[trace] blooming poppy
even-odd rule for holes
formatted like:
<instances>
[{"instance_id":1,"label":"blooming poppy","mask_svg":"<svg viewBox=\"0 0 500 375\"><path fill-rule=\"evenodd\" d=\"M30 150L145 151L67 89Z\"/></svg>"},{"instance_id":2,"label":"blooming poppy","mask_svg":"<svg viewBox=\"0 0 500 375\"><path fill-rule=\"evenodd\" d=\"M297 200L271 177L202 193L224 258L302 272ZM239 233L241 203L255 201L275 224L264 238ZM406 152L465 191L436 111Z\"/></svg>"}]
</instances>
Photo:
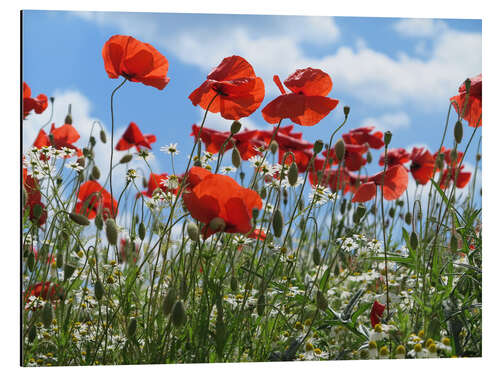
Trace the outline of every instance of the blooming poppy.
<instances>
[{"instance_id":1,"label":"blooming poppy","mask_svg":"<svg viewBox=\"0 0 500 375\"><path fill-rule=\"evenodd\" d=\"M315 156L313 152L309 149L299 150L294 151L281 148L279 150L279 161L282 165L284 163L289 165L295 160L299 172L302 173L306 172L308 166L311 159ZM311 167L316 171L321 171L326 160L316 157L315 157ZM293 153L294 159L289 155L286 160L283 160L285 154L290 151Z\"/></svg>"},{"instance_id":2,"label":"blooming poppy","mask_svg":"<svg viewBox=\"0 0 500 375\"><path fill-rule=\"evenodd\" d=\"M173 194L177 194L178 188L179 187L170 189L164 184L164 181L168 179L168 174L166 173L159 174L151 173L149 178L147 190L139 193L152 199L153 194L155 190L160 189L164 192L169 192Z\"/></svg>"},{"instance_id":3,"label":"blooming poppy","mask_svg":"<svg viewBox=\"0 0 500 375\"><path fill-rule=\"evenodd\" d=\"M23 118L26 118L29 113L33 110L38 114L43 113L48 106L48 100L46 94L40 94L35 98L31 98L31 90L29 86L23 81Z\"/></svg>"},{"instance_id":4,"label":"blooming poppy","mask_svg":"<svg viewBox=\"0 0 500 375\"><path fill-rule=\"evenodd\" d=\"M380 323L383 314L386 306L382 304L375 300L372 306L372 308L370 314L370 318L371 324L373 328L378 324Z\"/></svg>"},{"instance_id":5,"label":"blooming poppy","mask_svg":"<svg viewBox=\"0 0 500 375\"><path fill-rule=\"evenodd\" d=\"M367 127L362 127L350 130L349 132L342 135L343 138L346 144L352 144L363 145L367 143L369 147L375 149L379 149L384 146L383 135L382 131L377 131L373 133L374 128L372 125Z\"/></svg>"},{"instance_id":6,"label":"blooming poppy","mask_svg":"<svg viewBox=\"0 0 500 375\"><path fill-rule=\"evenodd\" d=\"M284 81L284 85L292 92L287 94L277 74L272 78L278 87L282 95L281 95L266 105L262 111L262 115L267 122L271 124L275 124L286 118L297 124L307 126L315 125L331 112L338 104L338 100L327 97L332 88L332 80L328 74L319 69L308 68L304 69L299 69L291 75Z\"/></svg>"},{"instance_id":7,"label":"blooming poppy","mask_svg":"<svg viewBox=\"0 0 500 375\"><path fill-rule=\"evenodd\" d=\"M353 202L365 202L375 197L376 193L376 186L382 186L383 181L383 188L382 190L383 198L387 200L393 200L398 198L406 190L408 183L408 173L402 165L396 165L385 170L385 176L383 171L373 176L367 178L365 182L361 184L355 193L352 199Z\"/></svg>"},{"instance_id":8,"label":"blooming poppy","mask_svg":"<svg viewBox=\"0 0 500 375\"><path fill-rule=\"evenodd\" d=\"M410 170L413 176L417 183L424 185L430 180L434 171L435 161L435 157L428 151L423 148L418 148L414 147L410 155L411 164L410 165Z\"/></svg>"},{"instance_id":9,"label":"blooming poppy","mask_svg":"<svg viewBox=\"0 0 500 375\"><path fill-rule=\"evenodd\" d=\"M38 179L35 178L28 174L26 168L23 168L23 186L26 192L27 197L25 207L29 207L29 217L32 222L41 225L45 224L47 217L47 211L45 206L40 199L42 198Z\"/></svg>"},{"instance_id":10,"label":"blooming poppy","mask_svg":"<svg viewBox=\"0 0 500 375\"><path fill-rule=\"evenodd\" d=\"M466 104L467 92L465 84L464 82L459 88L459 95L450 98L450 100L457 113L470 124L468 125L472 127L482 126L482 73L471 79L470 78L471 83L469 91L469 95Z\"/></svg>"},{"instance_id":11,"label":"blooming poppy","mask_svg":"<svg viewBox=\"0 0 500 375\"><path fill-rule=\"evenodd\" d=\"M206 151L215 154L220 151L222 146L227 139L231 133L228 131L223 132L203 127L200 134L200 127L193 123L192 128L192 132L190 135L195 137L195 141L199 133L200 135L200 140L204 143ZM233 147L228 143L226 146L226 150Z\"/></svg>"},{"instance_id":12,"label":"blooming poppy","mask_svg":"<svg viewBox=\"0 0 500 375\"><path fill-rule=\"evenodd\" d=\"M70 124L65 124L57 128L56 128L54 123L53 123L50 130L49 135L42 129L40 130L38 135L33 144L34 147L39 148L51 146L59 150L64 147L75 150L78 157L83 155L81 150L73 144L80 138L80 135L76 129Z\"/></svg>"},{"instance_id":13,"label":"blooming poppy","mask_svg":"<svg viewBox=\"0 0 500 375\"><path fill-rule=\"evenodd\" d=\"M267 236L265 232L263 230L257 229L253 229L255 230L246 236L253 239L259 239L257 240L263 241L265 240Z\"/></svg>"},{"instance_id":14,"label":"blooming poppy","mask_svg":"<svg viewBox=\"0 0 500 375\"><path fill-rule=\"evenodd\" d=\"M112 198L110 193L103 188L98 182L91 180L93 181L87 181L81 185L78 194L78 201L75 207L75 212L79 213L86 216L90 219L94 219L98 212L102 213L104 219L110 218L114 212L115 218L118 213L118 209L116 199Z\"/></svg>"},{"instance_id":15,"label":"blooming poppy","mask_svg":"<svg viewBox=\"0 0 500 375\"><path fill-rule=\"evenodd\" d=\"M310 173L309 178L311 185L315 186L319 184L324 186L328 185L331 191L335 192L339 191L343 193L354 190L353 180L348 172L344 169L327 169L322 172L319 170L313 173ZM320 183L319 177L320 173L322 177Z\"/></svg>"},{"instance_id":16,"label":"blooming poppy","mask_svg":"<svg viewBox=\"0 0 500 375\"><path fill-rule=\"evenodd\" d=\"M151 134L147 134L143 135L136 123L131 122L122 136L116 145L115 150L122 151L127 150L134 146L135 146L138 152L140 151L140 147L151 149L151 143L156 142L156 136Z\"/></svg>"},{"instance_id":17,"label":"blooming poppy","mask_svg":"<svg viewBox=\"0 0 500 375\"><path fill-rule=\"evenodd\" d=\"M256 76L252 66L242 57L233 55L229 57L224 58L220 64L207 76L207 80L199 87L190 94L189 98L192 102L194 106L200 105L200 107L213 113L220 113L223 118L231 120L236 120L250 115L258 108L264 99L265 91L263 80Z\"/></svg>"},{"instance_id":18,"label":"blooming poppy","mask_svg":"<svg viewBox=\"0 0 500 375\"><path fill-rule=\"evenodd\" d=\"M204 172L202 167L192 167L188 173L189 189L184 193L183 198L185 206L194 218L206 224L202 231L204 238L206 238L217 232L222 231L230 233L237 233L248 234L252 229L252 225L251 221L253 209L262 209L262 200L258 193L253 190L241 187L234 179L226 175L214 174L208 171Z\"/></svg>"},{"instance_id":19,"label":"blooming poppy","mask_svg":"<svg viewBox=\"0 0 500 375\"><path fill-rule=\"evenodd\" d=\"M396 165L402 165L410 161L410 154L403 148L397 148L395 149L391 149L387 151L387 166L390 167ZM379 164L380 166L384 166L384 154L380 155Z\"/></svg>"},{"instance_id":20,"label":"blooming poppy","mask_svg":"<svg viewBox=\"0 0 500 375\"><path fill-rule=\"evenodd\" d=\"M167 77L168 67L168 60L150 44L144 43L130 36L120 35L113 35L105 44L102 51L105 69L109 78L115 79L121 76L133 82L139 82L145 85L154 87L162 91L171 79Z\"/></svg>"},{"instance_id":21,"label":"blooming poppy","mask_svg":"<svg viewBox=\"0 0 500 375\"><path fill-rule=\"evenodd\" d=\"M48 281L46 282L41 282L33 285L28 288L25 294L25 299L27 299L31 296L39 297L45 300L49 299L53 301L58 297L60 298L63 297L63 291L62 287L57 284Z\"/></svg>"},{"instance_id":22,"label":"blooming poppy","mask_svg":"<svg viewBox=\"0 0 500 375\"><path fill-rule=\"evenodd\" d=\"M361 169L361 167L365 165L367 161L363 156L364 153L368 152L368 148L365 144L361 145L353 144L347 144L346 142L345 147L344 159L345 161L345 167L350 171L357 171ZM335 152L333 148L323 151L323 155L326 157L328 162L335 165L339 164L339 160L337 158Z\"/></svg>"},{"instance_id":23,"label":"blooming poppy","mask_svg":"<svg viewBox=\"0 0 500 375\"><path fill-rule=\"evenodd\" d=\"M447 188L451 182L455 182L456 178L456 188L463 188L467 185L470 180L471 176L471 172L463 172L464 166L462 166L458 169L457 167L446 168L443 173L440 180L440 188L443 189Z\"/></svg>"}]
</instances>

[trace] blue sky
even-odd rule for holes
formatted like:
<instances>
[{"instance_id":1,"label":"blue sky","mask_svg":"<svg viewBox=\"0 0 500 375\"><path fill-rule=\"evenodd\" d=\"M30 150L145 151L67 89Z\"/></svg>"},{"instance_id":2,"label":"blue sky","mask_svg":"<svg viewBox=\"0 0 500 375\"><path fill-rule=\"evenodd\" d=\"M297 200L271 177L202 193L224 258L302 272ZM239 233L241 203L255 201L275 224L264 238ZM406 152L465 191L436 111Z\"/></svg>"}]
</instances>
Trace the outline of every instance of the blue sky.
<instances>
[{"instance_id":1,"label":"blue sky","mask_svg":"<svg viewBox=\"0 0 500 375\"><path fill-rule=\"evenodd\" d=\"M465 78L474 76L481 72L481 20L420 19L331 17L269 16L148 13L25 11L23 15L23 76L35 95L42 92L56 98L55 125L62 125L68 102L73 104L74 124L86 142L92 120L99 119L110 130L109 95L120 81L109 79L104 70L101 52L103 44L114 34L128 34L151 44L167 57L171 81L163 91L136 83L127 83L116 95L116 139L131 120L136 122L145 133L154 133L159 141L152 146L156 159L153 165L157 172L169 172L170 159L159 151L159 147L172 142L178 143L182 154L177 157L176 169L184 165L192 144L191 125L201 121L202 111L191 104L188 95L205 80L207 74L226 56L237 54L247 59L266 84L266 95L262 107L279 94L272 80L273 74L279 74L282 80L297 69L306 67L321 68L332 76L333 88L329 96L339 99L341 103L330 115L314 127L295 127L304 132L304 138L312 142L318 138L326 140L343 118L342 105L350 105L351 111L346 130L362 126L372 125L393 131L392 146L428 145L434 152L439 145L450 98ZM23 147L32 144L40 126L49 118L47 110L43 115L31 117L24 125ZM251 117L241 120L244 127L270 129L258 109ZM228 130L231 122L210 113L205 126L224 130ZM465 126L464 139L468 139L473 129ZM97 158L104 166L106 148ZM472 165L475 152L471 152L467 161ZM445 145L452 146L451 133Z\"/></svg>"}]
</instances>

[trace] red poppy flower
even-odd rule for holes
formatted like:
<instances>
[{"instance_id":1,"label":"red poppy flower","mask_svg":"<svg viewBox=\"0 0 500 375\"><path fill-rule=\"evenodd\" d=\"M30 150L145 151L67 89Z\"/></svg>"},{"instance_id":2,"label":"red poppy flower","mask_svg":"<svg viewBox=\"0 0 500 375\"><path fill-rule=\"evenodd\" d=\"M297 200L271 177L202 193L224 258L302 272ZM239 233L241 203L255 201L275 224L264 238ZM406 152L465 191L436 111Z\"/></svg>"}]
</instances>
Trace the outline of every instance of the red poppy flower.
<instances>
[{"instance_id":1,"label":"red poppy flower","mask_svg":"<svg viewBox=\"0 0 500 375\"><path fill-rule=\"evenodd\" d=\"M57 284L53 283L47 281L43 283L41 282L33 285L28 288L25 294L25 298L26 300L31 296L39 297L45 300L49 299L53 302L57 297L61 297L63 293L62 287Z\"/></svg>"},{"instance_id":2,"label":"red poppy flower","mask_svg":"<svg viewBox=\"0 0 500 375\"><path fill-rule=\"evenodd\" d=\"M322 174L322 178L320 183L318 176L320 174L320 170L314 173L310 173L309 178L311 185L315 186L321 183L324 186L328 185L333 193L339 191L344 194L349 191L353 191L352 179L349 173L343 169L326 169Z\"/></svg>"},{"instance_id":3,"label":"red poppy flower","mask_svg":"<svg viewBox=\"0 0 500 375\"><path fill-rule=\"evenodd\" d=\"M173 194L177 194L178 188L174 189L169 189L162 183L167 179L168 175L167 173L158 174L152 173L151 172L148 183L148 189L145 191L141 191L143 192L139 193L150 198L152 198L153 194L154 193L156 189L160 189L164 192L169 192ZM179 179L179 184L181 180L182 179Z\"/></svg>"},{"instance_id":4,"label":"red poppy flower","mask_svg":"<svg viewBox=\"0 0 500 375\"><path fill-rule=\"evenodd\" d=\"M266 105L262 111L262 115L267 122L271 124L279 123L280 120L287 118L293 122L300 125L309 126L315 125L331 112L338 104L338 100L327 97L332 88L332 80L328 74L319 69L308 68L300 69L291 75L284 81L284 85L291 90L291 93L286 93L282 83L277 75L272 78L280 90L282 95L278 97Z\"/></svg>"},{"instance_id":5,"label":"red poppy flower","mask_svg":"<svg viewBox=\"0 0 500 375\"><path fill-rule=\"evenodd\" d=\"M139 82L145 85L154 87L162 91L171 79L167 77L168 67L168 60L151 45L142 42L130 36L120 35L113 35L105 44L102 51L105 69L109 78L115 79L121 76L133 82Z\"/></svg>"},{"instance_id":6,"label":"red poppy flower","mask_svg":"<svg viewBox=\"0 0 500 375\"><path fill-rule=\"evenodd\" d=\"M428 150L424 150L424 148L418 148L414 147L410 155L411 164L410 165L410 170L413 176L417 183L424 185L430 180L434 171L435 159Z\"/></svg>"},{"instance_id":7,"label":"red poppy flower","mask_svg":"<svg viewBox=\"0 0 500 375\"><path fill-rule=\"evenodd\" d=\"M115 149L119 151L127 150L134 146L135 146L138 152L140 151L140 147L151 149L151 143L156 142L156 136L151 134L147 134L143 135L136 123L131 122L126 130L116 145Z\"/></svg>"},{"instance_id":8,"label":"red poppy flower","mask_svg":"<svg viewBox=\"0 0 500 375\"><path fill-rule=\"evenodd\" d=\"M386 306L382 304L375 300L372 306L372 308L370 314L370 318L371 324L373 328L378 324L380 323L383 314Z\"/></svg>"},{"instance_id":9,"label":"red poppy flower","mask_svg":"<svg viewBox=\"0 0 500 375\"><path fill-rule=\"evenodd\" d=\"M189 98L195 106L200 104L200 107L213 113L220 113L223 118L231 120L236 120L250 115L258 108L264 99L265 92L263 80L256 76L252 66L243 58L239 56L225 57L220 64L207 76L207 80L199 87L190 94ZM214 101L213 99L216 94L218 94Z\"/></svg>"},{"instance_id":10,"label":"red poppy flower","mask_svg":"<svg viewBox=\"0 0 500 375\"><path fill-rule=\"evenodd\" d=\"M299 172L302 173L306 172L308 166L310 161L314 157L314 153L310 150L306 149L304 150L300 150L290 151L293 153ZM279 148L279 163L284 164L290 165L293 161L293 156L289 155L286 160L283 160L285 153L290 150ZM316 157L311 167L314 171L318 171L322 170L325 160L320 158Z\"/></svg>"},{"instance_id":11,"label":"red poppy flower","mask_svg":"<svg viewBox=\"0 0 500 375\"><path fill-rule=\"evenodd\" d=\"M265 232L259 229L253 229L255 230L246 236L253 239L259 239L257 240L263 241L265 240L267 236Z\"/></svg>"},{"instance_id":12,"label":"red poppy flower","mask_svg":"<svg viewBox=\"0 0 500 375\"><path fill-rule=\"evenodd\" d=\"M463 188L467 185L470 180L471 176L471 172L462 172L464 166L461 166L459 171L457 167L449 168L445 169L441 177L440 182L440 188L443 190L448 187L450 183L454 183L456 177L456 188Z\"/></svg>"},{"instance_id":13,"label":"red poppy flower","mask_svg":"<svg viewBox=\"0 0 500 375\"><path fill-rule=\"evenodd\" d=\"M467 97L465 83L462 84L459 89L459 95L450 98L450 100L457 113L461 116L463 115L463 119L467 121L471 127L482 126L482 74L479 75L471 79L471 84L469 92L469 96L466 105L466 95Z\"/></svg>"},{"instance_id":14,"label":"red poppy flower","mask_svg":"<svg viewBox=\"0 0 500 375\"><path fill-rule=\"evenodd\" d=\"M345 162L345 167L350 171L357 171L361 169L361 167L365 165L367 161L363 156L364 153L368 152L368 148L365 144L361 145L353 144L345 144L345 152L344 156ZM339 161L336 156L334 149L333 148L328 150L323 151L323 155L327 158L327 161L331 164L338 165Z\"/></svg>"},{"instance_id":15,"label":"red poppy flower","mask_svg":"<svg viewBox=\"0 0 500 375\"><path fill-rule=\"evenodd\" d=\"M26 118L29 113L33 110L38 114L43 113L48 106L48 100L46 94L40 94L35 98L31 98L31 90L29 86L23 81L23 118Z\"/></svg>"},{"instance_id":16,"label":"red poppy flower","mask_svg":"<svg viewBox=\"0 0 500 375\"><path fill-rule=\"evenodd\" d=\"M456 160L452 160L452 149L447 149L443 146L441 149L434 154L434 158L438 158L438 154L442 153L444 157L444 160L449 167L455 167L461 163L463 158L463 152L457 151L456 156Z\"/></svg>"},{"instance_id":17,"label":"red poppy flower","mask_svg":"<svg viewBox=\"0 0 500 375\"><path fill-rule=\"evenodd\" d=\"M116 200L112 198L110 193L103 188L97 181L87 181L81 185L78 194L78 201L75 207L75 212L79 213L86 216L90 219L94 219L98 212L102 213L103 219L111 218L113 211L115 218L118 213L118 209Z\"/></svg>"},{"instance_id":18,"label":"red poppy flower","mask_svg":"<svg viewBox=\"0 0 500 375\"><path fill-rule=\"evenodd\" d=\"M251 231L252 227L251 221L253 208L262 209L262 201L258 193L252 190L241 187L235 180L230 177L225 175L213 174L208 171L203 171L202 167L193 167L188 173L189 189L184 193L183 197L186 208L191 213L192 217L206 224L202 231L205 238L219 231L231 233L241 233L246 234Z\"/></svg>"},{"instance_id":19,"label":"red poppy flower","mask_svg":"<svg viewBox=\"0 0 500 375\"><path fill-rule=\"evenodd\" d=\"M45 205L41 201L41 194L38 180L30 175L27 174L27 169L23 167L23 185L27 194L26 205L29 209L29 217L32 222L41 225L45 224L47 217L47 211ZM35 212L38 210L37 206L41 207L40 208L40 215L37 219Z\"/></svg>"},{"instance_id":20,"label":"red poppy flower","mask_svg":"<svg viewBox=\"0 0 500 375\"><path fill-rule=\"evenodd\" d=\"M53 143L43 129L40 130L38 135L33 144L34 147L39 148L51 146L59 150L64 147L75 150L78 157L83 155L81 150L72 143L76 142L80 137L78 131L70 124L65 124L57 128L56 128L54 122L51 126L50 133L53 139Z\"/></svg>"},{"instance_id":21,"label":"red poppy flower","mask_svg":"<svg viewBox=\"0 0 500 375\"><path fill-rule=\"evenodd\" d=\"M342 136L346 144L354 144L363 145L367 143L369 147L375 149L379 149L384 146L383 133L379 131L371 133L374 127L361 127L356 129L351 130L347 133L343 134Z\"/></svg>"},{"instance_id":22,"label":"red poppy flower","mask_svg":"<svg viewBox=\"0 0 500 375\"><path fill-rule=\"evenodd\" d=\"M410 154L403 148L398 148L396 149L392 149L388 150L387 155L387 166L390 167L396 165L402 165L410 161ZM384 155L383 153L380 157L379 161L379 165L384 167Z\"/></svg>"},{"instance_id":23,"label":"red poppy flower","mask_svg":"<svg viewBox=\"0 0 500 375\"><path fill-rule=\"evenodd\" d=\"M408 184L408 173L402 165L396 165L387 169L384 178L384 173L383 171L373 176L367 178L366 182L362 183L357 190L352 199L353 202L365 202L375 197L376 193L376 186L382 186L382 180L383 182L383 198L387 200L393 200L401 196L406 189Z\"/></svg>"}]
</instances>

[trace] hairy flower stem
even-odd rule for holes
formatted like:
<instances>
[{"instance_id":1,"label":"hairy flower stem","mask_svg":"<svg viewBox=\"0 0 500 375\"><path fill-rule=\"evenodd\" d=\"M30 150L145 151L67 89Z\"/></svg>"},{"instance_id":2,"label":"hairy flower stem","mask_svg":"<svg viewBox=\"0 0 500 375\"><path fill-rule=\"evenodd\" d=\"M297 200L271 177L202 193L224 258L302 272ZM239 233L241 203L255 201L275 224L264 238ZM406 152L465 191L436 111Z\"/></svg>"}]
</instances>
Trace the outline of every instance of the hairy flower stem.
<instances>
[{"instance_id":1,"label":"hairy flower stem","mask_svg":"<svg viewBox=\"0 0 500 375\"><path fill-rule=\"evenodd\" d=\"M381 192L381 199L380 197L381 204L382 226L383 237L384 245L384 254L385 274L386 294L387 316L390 317L390 310L389 289L389 281L388 283L389 274L387 256L388 247L386 237L386 231L384 207L384 196L383 192L385 176L387 168L387 156L388 146L389 145L385 144L384 155L384 169L382 177ZM389 350L391 350L391 341L389 341Z\"/></svg>"}]
</instances>

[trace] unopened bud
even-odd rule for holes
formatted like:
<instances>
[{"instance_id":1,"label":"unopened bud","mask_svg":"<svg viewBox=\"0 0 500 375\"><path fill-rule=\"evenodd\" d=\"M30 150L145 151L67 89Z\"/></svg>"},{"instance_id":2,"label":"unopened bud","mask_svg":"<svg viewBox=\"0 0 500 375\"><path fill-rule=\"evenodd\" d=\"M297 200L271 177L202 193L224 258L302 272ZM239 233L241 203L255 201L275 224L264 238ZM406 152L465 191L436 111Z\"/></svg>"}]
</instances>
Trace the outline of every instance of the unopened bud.
<instances>
[{"instance_id":1,"label":"unopened bud","mask_svg":"<svg viewBox=\"0 0 500 375\"><path fill-rule=\"evenodd\" d=\"M94 287L95 298L99 301L101 300L104 295L105 292L103 283L102 282L100 279L97 279L97 280Z\"/></svg>"},{"instance_id":2,"label":"unopened bud","mask_svg":"<svg viewBox=\"0 0 500 375\"><path fill-rule=\"evenodd\" d=\"M238 283L237 279L233 274L230 281L230 286L232 291L235 292L239 291L238 290Z\"/></svg>"},{"instance_id":3,"label":"unopened bud","mask_svg":"<svg viewBox=\"0 0 500 375\"><path fill-rule=\"evenodd\" d=\"M395 210L394 207L392 207L390 208L388 213L391 218L394 218L395 214Z\"/></svg>"},{"instance_id":4,"label":"unopened bud","mask_svg":"<svg viewBox=\"0 0 500 375\"><path fill-rule=\"evenodd\" d=\"M94 223L96 227L98 230L102 230L103 226L103 220L101 214L98 213L95 218Z\"/></svg>"},{"instance_id":5,"label":"unopened bud","mask_svg":"<svg viewBox=\"0 0 500 375\"><path fill-rule=\"evenodd\" d=\"M270 150L272 154L275 154L278 150L278 146L279 146L276 140L273 140L270 145Z\"/></svg>"},{"instance_id":6,"label":"unopened bud","mask_svg":"<svg viewBox=\"0 0 500 375\"><path fill-rule=\"evenodd\" d=\"M347 117L348 116L350 111L350 107L348 106L344 106L343 109L345 117Z\"/></svg>"},{"instance_id":7,"label":"unopened bud","mask_svg":"<svg viewBox=\"0 0 500 375\"><path fill-rule=\"evenodd\" d=\"M101 142L105 144L107 142L107 138L106 134L104 130L101 130L100 133L100 138Z\"/></svg>"},{"instance_id":8,"label":"unopened bud","mask_svg":"<svg viewBox=\"0 0 500 375\"><path fill-rule=\"evenodd\" d=\"M455 142L458 144L460 144L462 140L463 136L463 126L461 121L459 120L458 120L455 125L454 130L454 134Z\"/></svg>"},{"instance_id":9,"label":"unopened bud","mask_svg":"<svg viewBox=\"0 0 500 375\"><path fill-rule=\"evenodd\" d=\"M37 335L37 331L36 326L34 323L29 329L28 334L28 338L29 342L33 342L35 339Z\"/></svg>"},{"instance_id":10,"label":"unopened bud","mask_svg":"<svg viewBox=\"0 0 500 375\"><path fill-rule=\"evenodd\" d=\"M295 161L290 165L290 167L288 171L288 181L291 186L295 186L298 180L298 167Z\"/></svg>"},{"instance_id":11,"label":"unopened bud","mask_svg":"<svg viewBox=\"0 0 500 375\"><path fill-rule=\"evenodd\" d=\"M405 220L406 224L410 225L412 221L412 214L409 212L408 211L405 215Z\"/></svg>"},{"instance_id":12,"label":"unopened bud","mask_svg":"<svg viewBox=\"0 0 500 375\"><path fill-rule=\"evenodd\" d=\"M69 217L70 217L72 221L80 225L85 226L89 225L90 223L89 219L83 215L76 213L73 212L69 213Z\"/></svg>"},{"instance_id":13,"label":"unopened bud","mask_svg":"<svg viewBox=\"0 0 500 375\"><path fill-rule=\"evenodd\" d=\"M478 163L481 159L481 154L477 154L476 157L476 161L478 161Z\"/></svg>"},{"instance_id":14,"label":"unopened bud","mask_svg":"<svg viewBox=\"0 0 500 375\"><path fill-rule=\"evenodd\" d=\"M267 195L267 191L264 185L261 189L259 194L262 199L266 199Z\"/></svg>"},{"instance_id":15,"label":"unopened bud","mask_svg":"<svg viewBox=\"0 0 500 375\"><path fill-rule=\"evenodd\" d=\"M313 254L312 256L314 264L317 266L321 263L321 255L320 251L316 246L313 250Z\"/></svg>"},{"instance_id":16,"label":"unopened bud","mask_svg":"<svg viewBox=\"0 0 500 375\"><path fill-rule=\"evenodd\" d=\"M230 129L231 133L234 134L238 133L240 131L241 127L242 126L240 122L236 120L237 121L233 121L233 122Z\"/></svg>"},{"instance_id":17,"label":"unopened bud","mask_svg":"<svg viewBox=\"0 0 500 375\"><path fill-rule=\"evenodd\" d=\"M91 172L93 179L98 180L100 178L101 174L99 169L95 164L92 169L92 174Z\"/></svg>"},{"instance_id":18,"label":"unopened bud","mask_svg":"<svg viewBox=\"0 0 500 375\"><path fill-rule=\"evenodd\" d=\"M143 222L142 221L139 225L138 230L139 239L144 240L146 234L146 230L145 226Z\"/></svg>"},{"instance_id":19,"label":"unopened bud","mask_svg":"<svg viewBox=\"0 0 500 375\"><path fill-rule=\"evenodd\" d=\"M319 154L322 150L324 145L323 141L319 140L316 140L313 148L314 154Z\"/></svg>"},{"instance_id":20,"label":"unopened bud","mask_svg":"<svg viewBox=\"0 0 500 375\"><path fill-rule=\"evenodd\" d=\"M413 250L416 250L418 247L418 239L417 235L413 230L412 233L410 235L410 244Z\"/></svg>"},{"instance_id":21,"label":"unopened bud","mask_svg":"<svg viewBox=\"0 0 500 375\"><path fill-rule=\"evenodd\" d=\"M345 144L343 139L339 139L336 143L334 147L335 154L338 161L340 162L344 158L345 154Z\"/></svg>"},{"instance_id":22,"label":"unopened bud","mask_svg":"<svg viewBox=\"0 0 500 375\"><path fill-rule=\"evenodd\" d=\"M121 164L125 164L131 161L132 160L132 156L131 154L127 154L125 155L120 159L119 163Z\"/></svg>"},{"instance_id":23,"label":"unopened bud","mask_svg":"<svg viewBox=\"0 0 500 375\"><path fill-rule=\"evenodd\" d=\"M90 136L89 138L89 142L92 147L94 147L96 144L96 140L94 136Z\"/></svg>"},{"instance_id":24,"label":"unopened bud","mask_svg":"<svg viewBox=\"0 0 500 375\"><path fill-rule=\"evenodd\" d=\"M187 226L187 230L188 236L191 240L196 242L197 241L199 240L199 231L198 227L195 223L191 222L189 222Z\"/></svg>"},{"instance_id":25,"label":"unopened bud","mask_svg":"<svg viewBox=\"0 0 500 375\"><path fill-rule=\"evenodd\" d=\"M392 137L392 132L390 131L386 131L384 134L384 143L386 147L390 144Z\"/></svg>"},{"instance_id":26,"label":"unopened bud","mask_svg":"<svg viewBox=\"0 0 500 375\"><path fill-rule=\"evenodd\" d=\"M66 117L65 118L65 124L72 124L72 118L71 114L68 113Z\"/></svg>"},{"instance_id":27,"label":"unopened bud","mask_svg":"<svg viewBox=\"0 0 500 375\"><path fill-rule=\"evenodd\" d=\"M353 215L353 219L354 223L359 224L359 223L364 215L366 211L366 207L363 205L358 205Z\"/></svg>"},{"instance_id":28,"label":"unopened bud","mask_svg":"<svg viewBox=\"0 0 500 375\"><path fill-rule=\"evenodd\" d=\"M105 223L106 234L108 241L111 245L116 245L117 241L118 234L118 230L115 223L113 219L109 218L108 218Z\"/></svg>"},{"instance_id":29,"label":"unopened bud","mask_svg":"<svg viewBox=\"0 0 500 375\"><path fill-rule=\"evenodd\" d=\"M237 148L235 147L232 152L232 163L235 168L239 168L241 164L241 156Z\"/></svg>"},{"instance_id":30,"label":"unopened bud","mask_svg":"<svg viewBox=\"0 0 500 375\"><path fill-rule=\"evenodd\" d=\"M283 217L280 209L277 209L273 216L272 227L273 225L273 230L275 237L281 237L282 232L283 228Z\"/></svg>"},{"instance_id":31,"label":"unopened bud","mask_svg":"<svg viewBox=\"0 0 500 375\"><path fill-rule=\"evenodd\" d=\"M177 294L176 289L172 287L167 290L167 293L163 302L162 307L163 313L167 316L170 314L175 303L177 298Z\"/></svg>"},{"instance_id":32,"label":"unopened bud","mask_svg":"<svg viewBox=\"0 0 500 375\"><path fill-rule=\"evenodd\" d=\"M316 294L316 302L317 306L319 309L324 311L325 310L328 308L328 303L325 297L321 291L319 289Z\"/></svg>"},{"instance_id":33,"label":"unopened bud","mask_svg":"<svg viewBox=\"0 0 500 375\"><path fill-rule=\"evenodd\" d=\"M372 156L369 150L366 156L367 163L371 163L373 159L372 160Z\"/></svg>"},{"instance_id":34,"label":"unopened bud","mask_svg":"<svg viewBox=\"0 0 500 375\"><path fill-rule=\"evenodd\" d=\"M219 217L216 217L209 222L209 228L216 232L225 230L226 225L225 220Z\"/></svg>"},{"instance_id":35,"label":"unopened bud","mask_svg":"<svg viewBox=\"0 0 500 375\"><path fill-rule=\"evenodd\" d=\"M177 301L173 307L172 314L172 322L175 327L180 327L186 323L187 319L187 318L183 302L181 301Z\"/></svg>"},{"instance_id":36,"label":"unopened bud","mask_svg":"<svg viewBox=\"0 0 500 375\"><path fill-rule=\"evenodd\" d=\"M259 297L257 301L257 312L259 316L260 316L264 315L265 309L265 295L263 292Z\"/></svg>"},{"instance_id":37,"label":"unopened bud","mask_svg":"<svg viewBox=\"0 0 500 375\"><path fill-rule=\"evenodd\" d=\"M132 337L135 335L137 327L137 321L135 317L132 317L129 322L127 329L127 333L128 337Z\"/></svg>"}]
</instances>

